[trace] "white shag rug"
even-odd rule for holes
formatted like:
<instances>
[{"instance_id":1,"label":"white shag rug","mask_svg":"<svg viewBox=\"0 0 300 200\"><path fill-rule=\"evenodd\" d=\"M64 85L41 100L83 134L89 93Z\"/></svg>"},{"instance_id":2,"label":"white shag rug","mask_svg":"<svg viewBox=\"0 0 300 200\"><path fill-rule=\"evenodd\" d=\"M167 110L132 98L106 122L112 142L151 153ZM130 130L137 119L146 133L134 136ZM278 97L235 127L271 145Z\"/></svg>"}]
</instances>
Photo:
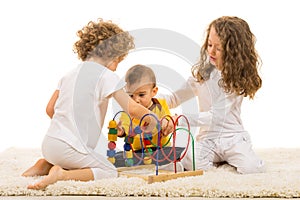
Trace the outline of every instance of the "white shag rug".
<instances>
[{"instance_id":1,"label":"white shag rug","mask_svg":"<svg viewBox=\"0 0 300 200\"><path fill-rule=\"evenodd\" d=\"M49 186L44 190L37 191L26 189L27 185L41 179L43 177L22 177L21 173L31 166L41 157L41 153L39 149L30 149L10 148L0 153L0 196L18 196L71 195L75 195L124 196L146 196L169 197L191 197L195 196L202 197L267 197L294 198L300 197L300 149L285 149L281 148L267 149L260 149L256 150L257 154L266 162L268 172L260 174L242 175L236 173L235 169L227 165L222 166L206 172L201 176L180 178L163 182L149 184L144 180L137 178L131 178L119 177L119 178L85 182L75 181L61 181Z\"/></svg>"}]
</instances>

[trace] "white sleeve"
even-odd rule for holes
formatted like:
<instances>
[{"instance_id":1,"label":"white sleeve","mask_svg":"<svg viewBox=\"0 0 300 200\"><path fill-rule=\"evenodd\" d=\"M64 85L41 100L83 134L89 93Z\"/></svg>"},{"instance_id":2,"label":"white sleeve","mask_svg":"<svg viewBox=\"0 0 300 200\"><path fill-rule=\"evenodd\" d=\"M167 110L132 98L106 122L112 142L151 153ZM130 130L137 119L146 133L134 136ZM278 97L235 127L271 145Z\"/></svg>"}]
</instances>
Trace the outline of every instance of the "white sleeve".
<instances>
[{"instance_id":1,"label":"white sleeve","mask_svg":"<svg viewBox=\"0 0 300 200\"><path fill-rule=\"evenodd\" d=\"M60 79L57 85L56 90L60 90L61 88L62 83L62 79Z\"/></svg>"},{"instance_id":2,"label":"white sleeve","mask_svg":"<svg viewBox=\"0 0 300 200\"><path fill-rule=\"evenodd\" d=\"M101 86L103 90L102 92L102 96L107 98L108 97L112 95L115 92L123 88L127 84L122 80L120 79L118 75L113 72L109 70L105 70L104 77L103 76L103 81L101 81Z\"/></svg>"},{"instance_id":3,"label":"white sleeve","mask_svg":"<svg viewBox=\"0 0 300 200\"><path fill-rule=\"evenodd\" d=\"M181 104L192 98L196 96L195 94L197 94L196 91L197 90L195 86L195 84L200 84L192 77L191 77L183 84L182 84L180 88L170 94L158 94L157 97L160 98L165 99L170 109L175 108Z\"/></svg>"},{"instance_id":4,"label":"white sleeve","mask_svg":"<svg viewBox=\"0 0 300 200\"><path fill-rule=\"evenodd\" d=\"M197 97L197 102L190 105L189 109L183 109L181 113L188 118L190 125L196 126L200 126L201 128L216 127L221 127L225 126L224 122L228 121L227 117L228 118L233 107L235 106L237 99L235 94L228 94L224 92L222 88L220 88L218 84L211 84L207 81L205 85L201 85L194 77L190 77L179 89L170 95L163 96L167 101L170 108L174 108L178 106L188 100L194 97ZM209 102L211 101L210 105L205 105L207 106L200 108L204 105L200 102ZM182 120L179 120L179 125L186 123Z\"/></svg>"},{"instance_id":5,"label":"white sleeve","mask_svg":"<svg viewBox=\"0 0 300 200\"><path fill-rule=\"evenodd\" d=\"M208 111L204 111L202 112L200 111L196 114L185 114L187 118L188 118L191 125L196 126L201 126L201 128L207 128L211 126L216 127L223 127L227 126L226 122L228 121L231 116L232 109L236 103L236 95L234 94L227 94L223 93L223 95L221 95L214 100L214 102L211 107Z\"/></svg>"},{"instance_id":6,"label":"white sleeve","mask_svg":"<svg viewBox=\"0 0 300 200\"><path fill-rule=\"evenodd\" d=\"M211 109L210 111L204 112L200 112L197 114L192 114L184 113L184 115L188 118L190 126L194 126L209 127L212 122L213 113ZM186 124L185 121L183 121L179 120L179 125L181 125L181 126Z\"/></svg>"}]
</instances>

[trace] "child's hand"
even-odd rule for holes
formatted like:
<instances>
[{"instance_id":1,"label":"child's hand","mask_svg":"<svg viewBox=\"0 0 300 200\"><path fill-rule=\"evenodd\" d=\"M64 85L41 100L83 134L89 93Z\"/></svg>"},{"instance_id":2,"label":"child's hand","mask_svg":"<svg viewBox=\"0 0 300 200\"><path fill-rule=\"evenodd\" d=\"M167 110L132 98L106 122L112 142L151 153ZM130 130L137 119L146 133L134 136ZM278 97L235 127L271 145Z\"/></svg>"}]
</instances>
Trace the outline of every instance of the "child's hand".
<instances>
[{"instance_id":1,"label":"child's hand","mask_svg":"<svg viewBox=\"0 0 300 200\"><path fill-rule=\"evenodd\" d=\"M174 131L174 125L170 119L164 118L162 121L162 128L161 126L162 130L162 134L163 136L167 136L168 135Z\"/></svg>"},{"instance_id":2,"label":"child's hand","mask_svg":"<svg viewBox=\"0 0 300 200\"><path fill-rule=\"evenodd\" d=\"M126 133L123 127L122 126L122 121L120 120L117 125L117 127L116 127L118 131L117 134L118 137L125 137L126 135Z\"/></svg>"}]
</instances>

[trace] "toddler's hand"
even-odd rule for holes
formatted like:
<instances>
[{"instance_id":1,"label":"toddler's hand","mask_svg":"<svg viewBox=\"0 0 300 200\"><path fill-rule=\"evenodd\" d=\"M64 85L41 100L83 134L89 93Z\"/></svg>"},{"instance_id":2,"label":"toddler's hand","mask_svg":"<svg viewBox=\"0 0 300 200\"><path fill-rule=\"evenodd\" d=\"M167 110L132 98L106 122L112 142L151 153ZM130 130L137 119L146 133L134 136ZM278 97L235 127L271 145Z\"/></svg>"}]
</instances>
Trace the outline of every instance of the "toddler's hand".
<instances>
[{"instance_id":1,"label":"toddler's hand","mask_svg":"<svg viewBox=\"0 0 300 200\"><path fill-rule=\"evenodd\" d=\"M162 121L162 134L163 136L167 136L168 135L174 131L174 125L170 119L164 118Z\"/></svg>"},{"instance_id":2,"label":"toddler's hand","mask_svg":"<svg viewBox=\"0 0 300 200\"><path fill-rule=\"evenodd\" d=\"M117 131L118 129L117 136L120 137L125 137L126 135L126 133L123 127L122 126L122 121L120 120L117 125Z\"/></svg>"}]
</instances>

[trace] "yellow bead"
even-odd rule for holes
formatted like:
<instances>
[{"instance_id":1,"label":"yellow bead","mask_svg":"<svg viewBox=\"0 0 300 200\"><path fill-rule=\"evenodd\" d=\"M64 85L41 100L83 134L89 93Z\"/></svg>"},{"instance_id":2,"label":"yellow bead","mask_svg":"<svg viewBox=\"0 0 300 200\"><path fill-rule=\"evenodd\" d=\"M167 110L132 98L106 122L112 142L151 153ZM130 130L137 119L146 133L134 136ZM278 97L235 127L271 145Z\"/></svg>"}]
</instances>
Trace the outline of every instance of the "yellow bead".
<instances>
[{"instance_id":1,"label":"yellow bead","mask_svg":"<svg viewBox=\"0 0 300 200\"><path fill-rule=\"evenodd\" d=\"M143 161L145 165L148 165L152 163L152 159L151 158L146 156L146 158L145 156Z\"/></svg>"},{"instance_id":2,"label":"yellow bead","mask_svg":"<svg viewBox=\"0 0 300 200\"><path fill-rule=\"evenodd\" d=\"M131 149L130 151L125 151L126 153L126 158L133 158L133 154Z\"/></svg>"},{"instance_id":3,"label":"yellow bead","mask_svg":"<svg viewBox=\"0 0 300 200\"><path fill-rule=\"evenodd\" d=\"M115 120L111 120L109 123L109 128L116 128L117 126L117 124Z\"/></svg>"},{"instance_id":4,"label":"yellow bead","mask_svg":"<svg viewBox=\"0 0 300 200\"><path fill-rule=\"evenodd\" d=\"M114 164L116 160L115 161L115 157L108 157L107 159L113 164Z\"/></svg>"},{"instance_id":5,"label":"yellow bead","mask_svg":"<svg viewBox=\"0 0 300 200\"><path fill-rule=\"evenodd\" d=\"M117 135L115 134L108 134L108 141L117 141Z\"/></svg>"}]
</instances>

